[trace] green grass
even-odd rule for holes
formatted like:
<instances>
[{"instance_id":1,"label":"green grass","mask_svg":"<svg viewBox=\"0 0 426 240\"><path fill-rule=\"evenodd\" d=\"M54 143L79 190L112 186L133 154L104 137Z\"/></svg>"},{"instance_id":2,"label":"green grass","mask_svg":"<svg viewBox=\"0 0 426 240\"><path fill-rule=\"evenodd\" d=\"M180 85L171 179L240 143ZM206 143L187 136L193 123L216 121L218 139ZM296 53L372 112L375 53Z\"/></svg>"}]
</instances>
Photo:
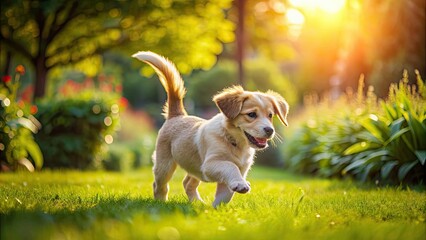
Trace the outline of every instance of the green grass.
<instances>
[{"instance_id":1,"label":"green grass","mask_svg":"<svg viewBox=\"0 0 426 240\"><path fill-rule=\"evenodd\" d=\"M207 204L196 203L192 204L187 202L181 183L184 172L178 171L171 183L170 201L165 203L153 201L151 191L152 174L150 169L144 169L136 172L126 173L47 171L32 174L16 173L0 174L0 189L1 239L375 239L425 239L426 195L423 188L415 190L404 188L368 186L346 181L315 179L292 175L279 170L256 168L248 175L252 188L251 193L243 195L237 194L231 203L216 210L210 206L214 196L214 184L203 183L199 189Z\"/></svg>"}]
</instances>

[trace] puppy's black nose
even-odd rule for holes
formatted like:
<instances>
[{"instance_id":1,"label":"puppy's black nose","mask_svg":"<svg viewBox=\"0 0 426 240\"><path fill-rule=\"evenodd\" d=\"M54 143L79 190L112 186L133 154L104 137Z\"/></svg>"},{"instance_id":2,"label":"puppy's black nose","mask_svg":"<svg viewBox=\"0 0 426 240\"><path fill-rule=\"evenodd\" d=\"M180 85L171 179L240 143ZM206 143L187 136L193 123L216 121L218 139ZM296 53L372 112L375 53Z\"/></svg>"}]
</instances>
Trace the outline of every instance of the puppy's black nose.
<instances>
[{"instance_id":1,"label":"puppy's black nose","mask_svg":"<svg viewBox=\"0 0 426 240\"><path fill-rule=\"evenodd\" d=\"M264 130L268 137L269 137L274 133L274 129L270 127L265 127Z\"/></svg>"}]
</instances>

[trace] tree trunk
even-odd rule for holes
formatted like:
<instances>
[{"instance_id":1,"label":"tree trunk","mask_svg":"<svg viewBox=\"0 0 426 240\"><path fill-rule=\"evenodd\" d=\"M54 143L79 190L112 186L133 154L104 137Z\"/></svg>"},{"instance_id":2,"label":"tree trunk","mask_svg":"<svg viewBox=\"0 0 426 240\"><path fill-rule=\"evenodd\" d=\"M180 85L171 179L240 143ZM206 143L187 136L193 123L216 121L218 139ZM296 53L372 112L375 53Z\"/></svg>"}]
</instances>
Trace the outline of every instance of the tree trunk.
<instances>
[{"instance_id":1,"label":"tree trunk","mask_svg":"<svg viewBox=\"0 0 426 240\"><path fill-rule=\"evenodd\" d=\"M238 12L238 19L236 33L236 41L237 47L236 60L238 64L238 84L244 87L245 83L244 78L244 68L243 64L244 60L244 29L245 7L246 0L238 0L236 1Z\"/></svg>"},{"instance_id":2,"label":"tree trunk","mask_svg":"<svg viewBox=\"0 0 426 240\"><path fill-rule=\"evenodd\" d=\"M34 65L35 67L36 77L34 87L34 94L33 99L34 101L40 98L41 98L45 95L46 83L47 73L48 69L45 65L45 58L44 56L40 56L35 59Z\"/></svg>"}]
</instances>

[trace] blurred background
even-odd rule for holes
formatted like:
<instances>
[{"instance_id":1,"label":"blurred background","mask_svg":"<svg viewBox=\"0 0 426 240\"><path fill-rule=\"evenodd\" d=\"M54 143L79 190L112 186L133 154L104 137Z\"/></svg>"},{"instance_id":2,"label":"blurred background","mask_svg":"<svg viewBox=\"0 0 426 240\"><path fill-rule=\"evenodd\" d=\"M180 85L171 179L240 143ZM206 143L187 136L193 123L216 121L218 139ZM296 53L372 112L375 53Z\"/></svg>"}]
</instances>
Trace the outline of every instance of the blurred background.
<instances>
[{"instance_id":1,"label":"blurred background","mask_svg":"<svg viewBox=\"0 0 426 240\"><path fill-rule=\"evenodd\" d=\"M260 153L256 160L260 164L285 168L303 173L342 177L351 175L362 180L417 181L424 179L426 149L425 100L424 86L421 78L426 72L425 39L425 0L419 0L189 0L113 0L109 1L45 0L2 0L1 5L0 53L2 82L0 86L1 114L1 127L0 159L3 170L46 168L102 169L126 171L149 165L157 131L164 120L160 112L166 98L165 93L151 68L129 57L139 50L153 51L167 57L176 64L184 79L188 92L185 104L189 113L209 118L218 112L210 98L226 86L240 84L249 90L274 90L286 98L290 105L290 128L280 128L279 132L283 141ZM372 115L377 116L378 121L366 122ZM402 109L394 108L397 102Z\"/></svg>"}]
</instances>

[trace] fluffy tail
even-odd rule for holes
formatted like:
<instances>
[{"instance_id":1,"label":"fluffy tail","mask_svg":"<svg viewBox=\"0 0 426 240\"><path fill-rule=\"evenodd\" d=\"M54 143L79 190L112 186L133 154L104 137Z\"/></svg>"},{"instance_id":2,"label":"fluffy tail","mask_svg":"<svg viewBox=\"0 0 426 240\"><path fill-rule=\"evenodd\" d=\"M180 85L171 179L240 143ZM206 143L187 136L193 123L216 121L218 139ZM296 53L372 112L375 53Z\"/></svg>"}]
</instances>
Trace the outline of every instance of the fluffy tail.
<instances>
[{"instance_id":1,"label":"fluffy tail","mask_svg":"<svg viewBox=\"0 0 426 240\"><path fill-rule=\"evenodd\" d=\"M186 91L183 81L178 71L173 63L167 59L155 53L147 51L142 53L142 51L131 55L134 57L148 64L153 67L155 71L158 75L161 83L165 89L167 93L168 98L166 103L163 108L163 114L167 120L168 119L182 115L187 115L183 105L183 99L185 95Z\"/></svg>"}]
</instances>

